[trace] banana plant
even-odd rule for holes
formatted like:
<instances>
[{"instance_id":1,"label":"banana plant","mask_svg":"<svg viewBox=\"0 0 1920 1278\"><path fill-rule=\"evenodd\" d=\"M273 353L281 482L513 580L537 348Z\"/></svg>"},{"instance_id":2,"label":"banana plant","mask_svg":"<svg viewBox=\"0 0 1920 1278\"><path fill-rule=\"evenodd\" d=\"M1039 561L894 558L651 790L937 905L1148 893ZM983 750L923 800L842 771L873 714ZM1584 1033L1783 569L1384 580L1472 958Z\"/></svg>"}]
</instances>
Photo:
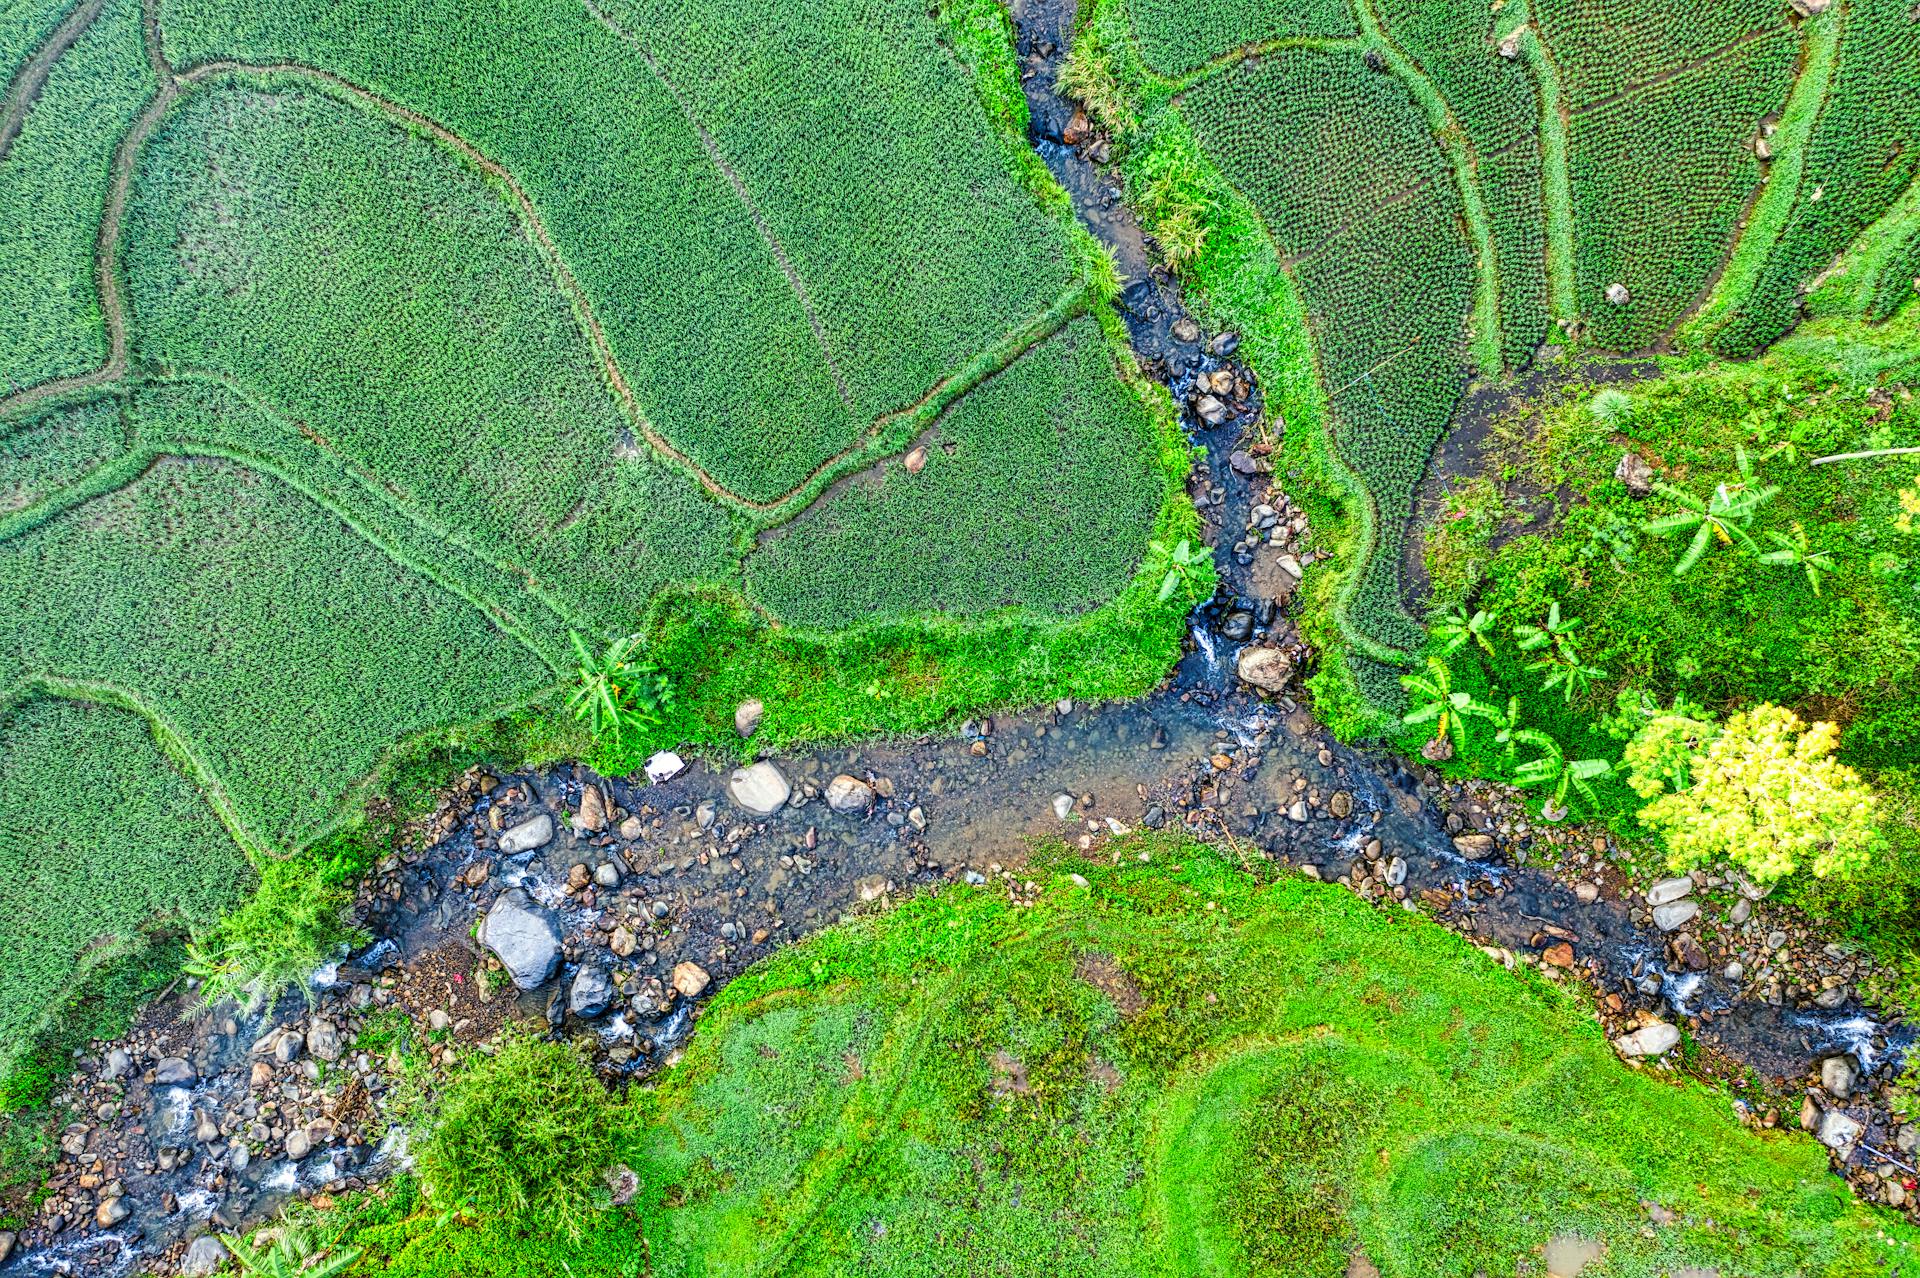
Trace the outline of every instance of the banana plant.
<instances>
[{"instance_id":1,"label":"banana plant","mask_svg":"<svg viewBox=\"0 0 1920 1278\"><path fill-rule=\"evenodd\" d=\"M361 1254L361 1249L353 1248L332 1251L314 1242L304 1231L287 1225L265 1246L253 1246L238 1235L222 1235L222 1240L238 1265L240 1272L250 1278L334 1278L352 1266Z\"/></svg>"},{"instance_id":2,"label":"banana plant","mask_svg":"<svg viewBox=\"0 0 1920 1278\"><path fill-rule=\"evenodd\" d=\"M1593 807L1600 806L1590 781L1613 773L1613 764L1603 759L1568 760L1561 746L1554 738L1539 730L1522 728L1512 732L1515 746L1531 746L1540 750L1541 754L1520 764L1514 771L1514 782L1526 788L1553 787L1547 806L1550 819L1560 819L1550 814L1556 809L1564 817L1569 790L1577 792Z\"/></svg>"},{"instance_id":3,"label":"banana plant","mask_svg":"<svg viewBox=\"0 0 1920 1278\"><path fill-rule=\"evenodd\" d=\"M1450 757L1455 747L1464 748L1466 744L1464 718L1476 703L1471 694L1453 689L1451 671L1438 656L1426 657L1427 673L1401 676L1402 685L1416 698L1417 704L1402 719L1403 725L1412 726L1431 722L1435 725L1433 737L1424 753L1431 759L1438 752L1440 761Z\"/></svg>"},{"instance_id":4,"label":"banana plant","mask_svg":"<svg viewBox=\"0 0 1920 1278\"><path fill-rule=\"evenodd\" d=\"M1583 624L1580 618L1563 618L1559 600L1549 600L1549 611L1542 625L1523 623L1512 628L1520 650L1535 651L1550 648L1559 656L1572 650L1573 637Z\"/></svg>"},{"instance_id":5,"label":"banana plant","mask_svg":"<svg viewBox=\"0 0 1920 1278\"><path fill-rule=\"evenodd\" d=\"M1478 705L1478 716L1486 720L1494 728L1494 740L1497 745L1502 746L1508 759L1512 759L1517 747L1516 734L1519 730L1520 714L1520 702L1518 696L1510 697L1504 709L1484 704Z\"/></svg>"},{"instance_id":6,"label":"banana plant","mask_svg":"<svg viewBox=\"0 0 1920 1278\"><path fill-rule=\"evenodd\" d=\"M1643 526L1645 532L1663 536L1693 530L1692 541L1672 570L1675 577L1683 576L1695 566L1714 542L1738 547L1757 556L1760 549L1746 529L1756 512L1780 491L1777 485L1760 485L1744 448L1735 446L1740 479L1721 483L1705 501L1683 489L1656 481L1654 489L1683 508L1679 512L1650 521Z\"/></svg>"},{"instance_id":7,"label":"banana plant","mask_svg":"<svg viewBox=\"0 0 1920 1278\"><path fill-rule=\"evenodd\" d=\"M1775 530L1769 530L1766 535L1778 548L1758 555L1762 564L1799 567L1804 573L1815 596L1821 595L1821 579L1835 567L1831 552L1813 549L1802 526L1795 522L1792 536Z\"/></svg>"},{"instance_id":8,"label":"banana plant","mask_svg":"<svg viewBox=\"0 0 1920 1278\"><path fill-rule=\"evenodd\" d=\"M1157 600L1163 603L1170 600L1183 583L1191 582L1200 575L1210 553L1203 547L1196 549L1190 539L1182 539L1172 548L1157 540L1150 543L1150 550L1154 555L1164 558L1169 565L1158 589Z\"/></svg>"},{"instance_id":9,"label":"banana plant","mask_svg":"<svg viewBox=\"0 0 1920 1278\"><path fill-rule=\"evenodd\" d=\"M1493 653L1491 636L1498 619L1498 611L1478 610L1469 615L1461 605L1456 605L1436 615L1432 624L1432 633L1440 640L1443 655L1451 656L1471 642L1475 644L1490 657Z\"/></svg>"},{"instance_id":10,"label":"banana plant","mask_svg":"<svg viewBox=\"0 0 1920 1278\"><path fill-rule=\"evenodd\" d=\"M660 722L663 710L672 702L670 679L637 653L639 636L630 635L613 640L600 656L594 656L576 631L570 635L578 659L577 682L567 704L577 718L586 720L596 736L610 735L617 744L627 729Z\"/></svg>"}]
</instances>

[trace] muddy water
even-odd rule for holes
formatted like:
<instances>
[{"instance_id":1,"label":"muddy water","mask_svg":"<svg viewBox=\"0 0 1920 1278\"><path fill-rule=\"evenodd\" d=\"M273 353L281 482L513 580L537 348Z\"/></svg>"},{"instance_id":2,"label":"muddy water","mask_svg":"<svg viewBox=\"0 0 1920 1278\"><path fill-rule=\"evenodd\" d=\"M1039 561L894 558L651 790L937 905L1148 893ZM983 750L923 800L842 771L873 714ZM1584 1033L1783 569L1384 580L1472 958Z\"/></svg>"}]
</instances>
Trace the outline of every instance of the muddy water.
<instances>
[{"instance_id":1,"label":"muddy water","mask_svg":"<svg viewBox=\"0 0 1920 1278\"><path fill-rule=\"evenodd\" d=\"M1223 580L1220 595L1196 612L1192 648L1162 690L1123 705L1066 705L970 723L951 737L815 749L775 758L795 794L775 815L755 818L730 798L728 768L695 761L671 779L597 778L572 765L497 779L468 777L450 796L427 845L389 859L363 888L358 909L376 943L315 975L318 1013L351 1027L375 997L424 1026L434 1010L448 1012L456 1049L485 1037L508 1018L594 1035L605 1073L641 1078L674 1057L714 989L763 955L875 901L956 881L993 882L1021 894L1024 850L1037 837L1063 837L1102 855L1111 837L1137 828L1184 828L1247 861L1291 865L1357 886L1387 909L1423 908L1457 930L1526 958L1566 940L1599 992L1693 1025L1701 1040L1766 1077L1791 1084L1827 1054L1846 1052L1882 1081L1896 1071L1913 1036L1852 1001L1833 1008L1758 999L1718 971L1674 971L1668 939L1637 924L1613 885L1591 900L1525 860L1545 831L1518 829L1481 860L1460 855L1453 835L1493 826L1485 812L1446 813L1446 799L1395 758L1342 747L1292 698L1258 699L1232 675L1242 644L1296 645L1272 548L1244 535L1267 478L1230 460L1263 421L1258 393L1230 338L1195 326L1084 137L1052 80L1070 38L1071 5L1023 0L1014 7L1037 148L1119 264L1125 286L1118 304L1144 368L1169 386L1205 459L1193 482ZM123 1187L128 1218L99 1229L84 1211L33 1220L6 1274L122 1274L175 1265L189 1236L264 1220L291 1195L365 1185L404 1161L376 1127L379 1062L363 1075L377 1103L339 1117L337 1137L297 1162L270 1140L246 1166L192 1133L203 1117L246 1113L260 1098L249 1077L275 1027L308 1023L298 999L272 1017L198 1013L179 995L143 1014L128 1077L108 1086L98 1059L82 1063L86 1099L112 1091L120 1110L76 1136L53 1181L74 1202L81 1175L106 1173ZM517 887L551 913L565 941L559 974L536 991L480 996L472 922L503 892ZM584 1020L567 1011L567 990L583 967L619 978L613 1007ZM843 772L872 782L878 794L869 810L836 813L820 795ZM1890 1148L1890 1115L1862 1100L1847 1108L1865 1127L1855 1166ZM556 828L547 844L512 857L500 853L500 834L544 814ZM1191 410L1201 378L1232 374L1212 424ZM676 996L670 977L681 963L696 963L714 982L698 999ZM151 1066L169 1054L188 1058L196 1076L184 1086L154 1082ZM575 827L591 787L606 801L606 823ZM299 1088L284 1068L272 1086L288 1106ZM639 939L627 955L608 948L616 926Z\"/></svg>"}]
</instances>

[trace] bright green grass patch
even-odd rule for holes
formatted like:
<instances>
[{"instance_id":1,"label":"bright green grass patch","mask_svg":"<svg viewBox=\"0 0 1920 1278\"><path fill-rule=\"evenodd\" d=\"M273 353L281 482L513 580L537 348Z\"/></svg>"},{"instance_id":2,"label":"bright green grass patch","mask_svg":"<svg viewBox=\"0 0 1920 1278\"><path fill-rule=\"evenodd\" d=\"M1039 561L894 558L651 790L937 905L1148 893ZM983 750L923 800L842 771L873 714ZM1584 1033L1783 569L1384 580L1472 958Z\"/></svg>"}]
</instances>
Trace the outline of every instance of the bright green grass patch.
<instances>
[{"instance_id":1,"label":"bright green grass patch","mask_svg":"<svg viewBox=\"0 0 1920 1278\"><path fill-rule=\"evenodd\" d=\"M110 700L137 698L194 761L195 777L249 847L296 847L325 829L338 813L340 797L370 772L394 741L523 700L553 681L552 670L447 592L411 574L282 482L221 460L171 460L157 463L141 478L0 544L0 681L11 688L38 682Z\"/></svg>"},{"instance_id":2,"label":"bright green grass patch","mask_svg":"<svg viewBox=\"0 0 1920 1278\"><path fill-rule=\"evenodd\" d=\"M1269 41L1306 38L1350 38L1358 35L1359 25L1348 0L1310 0L1302 4L1286 4L1276 0L1212 0L1208 3L1184 3L1180 0L1131 0L1141 54L1152 71L1167 76L1178 76L1243 47Z\"/></svg>"},{"instance_id":3,"label":"bright green grass patch","mask_svg":"<svg viewBox=\"0 0 1920 1278\"><path fill-rule=\"evenodd\" d=\"M1097 322L1083 317L949 409L925 439L924 470L913 475L899 458L830 492L790 524L774 532L746 566L753 594L789 623L823 629L842 628L870 620L897 621L928 613L979 614L1012 608L1052 618L1088 611L1120 593L1145 555L1148 533L1168 493L1165 472L1152 460L1153 423L1140 395L1114 374L1112 352Z\"/></svg>"},{"instance_id":4,"label":"bright green grass patch","mask_svg":"<svg viewBox=\"0 0 1920 1278\"><path fill-rule=\"evenodd\" d=\"M1465 942L1423 921L1384 916L1337 889L1292 879L1260 886L1200 848L1148 843L1157 864L1118 870L1064 861L1033 910L961 888L823 934L771 958L732 983L709 1008L683 1062L635 1100L619 1153L641 1181L631 1213L608 1212L580 1249L532 1238L498 1256L476 1255L404 1186L349 1243L377 1246L366 1274L438 1274L455 1248L471 1256L474 1274L517 1273L536 1254L553 1267L609 1256L618 1240L644 1236L652 1274L1069 1275L1343 1275L1356 1249L1394 1276L1516 1272L1561 1233L1604 1242L1607 1273L1651 1277L1696 1264L1761 1277L1855 1273L1908 1261L1913 1231L1854 1202L1808 1137L1743 1129L1722 1096L1623 1067L1580 1000L1531 975L1511 976ZM1642 1199L1679 1213L1677 1223L1651 1227ZM514 1237L513 1218L480 1221L491 1236Z\"/></svg>"},{"instance_id":5,"label":"bright green grass patch","mask_svg":"<svg viewBox=\"0 0 1920 1278\"><path fill-rule=\"evenodd\" d=\"M1630 350L1651 344L1700 300L1731 248L1736 224L1764 176L1754 149L1763 118L1778 115L1786 101L1797 65L1798 40L1784 27L1742 44L1733 51L1648 89L1573 112L1569 128L1577 296L1594 344L1609 350ZM1615 283L1628 289L1628 303L1616 306L1604 296Z\"/></svg>"},{"instance_id":6,"label":"bright green grass patch","mask_svg":"<svg viewBox=\"0 0 1920 1278\"><path fill-rule=\"evenodd\" d=\"M504 201L439 145L304 85L280 80L268 88L225 83L200 89L166 118L144 152L130 212L126 252L138 353L165 366L226 372L320 448L343 457L393 497L484 559L505 566L600 629L636 615L662 584L724 579L734 568L732 523L690 478L652 461L627 432L571 311Z\"/></svg>"},{"instance_id":7,"label":"bright green grass patch","mask_svg":"<svg viewBox=\"0 0 1920 1278\"><path fill-rule=\"evenodd\" d=\"M0 1079L13 1073L20 1052L43 1027L59 996L91 969L140 949L148 929L161 925L204 927L244 897L251 874L245 857L191 781L161 751L148 724L136 713L108 706L31 698L0 715L0 923L0 1059Z\"/></svg>"},{"instance_id":8,"label":"bright green grass patch","mask_svg":"<svg viewBox=\"0 0 1920 1278\"><path fill-rule=\"evenodd\" d=\"M173 57L291 58L341 74L450 128L513 175L529 195L607 334L646 417L723 485L756 502L778 499L859 438L879 415L907 407L993 340L1026 322L1075 282L1063 235L1006 170L981 103L938 39L942 30L919 4L856 5L830 0L777 10L735 3L693 13L684 7L529 0L481 9L453 0L422 9L364 0L347 10L316 0L264 8L216 0L181 0L163 7Z\"/></svg>"},{"instance_id":9,"label":"bright green grass patch","mask_svg":"<svg viewBox=\"0 0 1920 1278\"><path fill-rule=\"evenodd\" d=\"M116 145L156 87L142 44L140 0L110 0L101 15L53 67L39 97L0 165L0 394L56 377L87 372L107 359L107 340L95 287L94 253Z\"/></svg>"}]
</instances>

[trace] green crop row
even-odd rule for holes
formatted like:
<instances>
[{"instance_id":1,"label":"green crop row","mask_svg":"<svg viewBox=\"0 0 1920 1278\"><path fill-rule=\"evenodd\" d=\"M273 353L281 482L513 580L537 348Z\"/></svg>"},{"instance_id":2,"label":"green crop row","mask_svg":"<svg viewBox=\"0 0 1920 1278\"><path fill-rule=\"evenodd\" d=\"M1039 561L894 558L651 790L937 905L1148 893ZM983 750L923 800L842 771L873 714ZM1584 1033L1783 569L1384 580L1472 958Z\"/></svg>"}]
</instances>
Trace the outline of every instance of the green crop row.
<instances>
[{"instance_id":1,"label":"green crop row","mask_svg":"<svg viewBox=\"0 0 1920 1278\"><path fill-rule=\"evenodd\" d=\"M735 568L732 521L691 479L652 460L632 438L599 376L574 317L503 201L435 144L309 88L269 84L201 86L165 118L143 154L124 237L135 352L158 366L224 372L413 511L489 562L518 573L600 628L637 615L662 584L725 579Z\"/></svg>"},{"instance_id":2,"label":"green crop row","mask_svg":"<svg viewBox=\"0 0 1920 1278\"><path fill-rule=\"evenodd\" d=\"M914 474L900 458L845 482L768 538L747 563L747 582L755 595L791 624L824 629L846 628L867 619L895 622L932 612L972 615L1013 608L1044 616L1072 615L1096 607L1122 590L1145 555L1148 534L1166 495L1166 473L1153 459L1153 425L1138 395L1112 374L1113 355L1096 321L1085 317L1024 357L946 413L919 446L922 469Z\"/></svg>"},{"instance_id":3,"label":"green crop row","mask_svg":"<svg viewBox=\"0 0 1920 1278\"><path fill-rule=\"evenodd\" d=\"M61 994L90 969L127 954L153 925L204 926L243 897L251 874L247 861L205 800L158 747L147 723L132 711L82 702L29 699L0 713L0 942L0 1079L12 1071L19 1049L38 1034Z\"/></svg>"},{"instance_id":4,"label":"green crop row","mask_svg":"<svg viewBox=\"0 0 1920 1278\"><path fill-rule=\"evenodd\" d=\"M1715 337L1714 348L1727 356L1751 356L1786 333L1800 317L1800 293L1864 230L1880 217L1920 175L1920 94L1912 86L1920 83L1920 24L1913 21L1912 6L1899 0L1854 0L1843 9L1845 24L1829 91L1806 145L1805 162L1792 210L1743 307Z\"/></svg>"},{"instance_id":5,"label":"green crop row","mask_svg":"<svg viewBox=\"0 0 1920 1278\"><path fill-rule=\"evenodd\" d=\"M1132 0L1140 49L1149 68L1162 75L1176 76L1195 70L1210 61L1246 46L1279 39L1353 37L1359 29L1349 0L1312 0L1291 4L1276 0L1215 0L1202 4L1181 0Z\"/></svg>"},{"instance_id":6,"label":"green crop row","mask_svg":"<svg viewBox=\"0 0 1920 1278\"><path fill-rule=\"evenodd\" d=\"M1477 173L1485 198L1495 251L1503 364L1511 371L1526 366L1552 329L1547 268L1547 225L1543 189L1543 160L1538 139L1530 134L1506 150L1478 156Z\"/></svg>"},{"instance_id":7,"label":"green crop row","mask_svg":"<svg viewBox=\"0 0 1920 1278\"><path fill-rule=\"evenodd\" d=\"M1785 0L1637 0L1628 11L1608 0L1529 0L1529 11L1554 59L1570 111L1579 112L1611 98L1651 85L1686 68L1705 65L1718 54L1761 33L1776 35L1787 28L1791 9Z\"/></svg>"},{"instance_id":8,"label":"green crop row","mask_svg":"<svg viewBox=\"0 0 1920 1278\"><path fill-rule=\"evenodd\" d=\"M1866 307L1866 318L1875 323L1885 321L1920 292L1920 225L1909 230L1904 242L1893 251L1875 282Z\"/></svg>"},{"instance_id":9,"label":"green crop row","mask_svg":"<svg viewBox=\"0 0 1920 1278\"><path fill-rule=\"evenodd\" d=\"M178 739L216 803L249 847L297 846L328 826L345 794L369 775L392 744L422 730L473 719L552 684L554 672L457 597L401 568L338 520L278 480L218 458L159 461L137 480L0 543L0 687L44 686L52 691L139 705Z\"/></svg>"},{"instance_id":10,"label":"green crop row","mask_svg":"<svg viewBox=\"0 0 1920 1278\"><path fill-rule=\"evenodd\" d=\"M20 69L75 7L74 0L17 0L0 8L0 83L11 83ZM87 0L78 0L83 6Z\"/></svg>"},{"instance_id":11,"label":"green crop row","mask_svg":"<svg viewBox=\"0 0 1920 1278\"><path fill-rule=\"evenodd\" d=\"M335 73L447 128L514 177L537 212L605 334L648 421L725 487L752 501L774 501L862 437L877 416L909 406L981 348L1046 308L1075 278L1060 231L1006 170L979 101L919 7L822 0L776 9L744 3L701 7L516 0L504 3L289 0L263 6L226 0L176 0L161 7L169 54L182 63L220 57L298 61Z\"/></svg>"},{"instance_id":12,"label":"green crop row","mask_svg":"<svg viewBox=\"0 0 1920 1278\"><path fill-rule=\"evenodd\" d=\"M124 450L126 432L120 401L109 397L60 407L35 418L0 428L0 518L35 506Z\"/></svg>"},{"instance_id":13,"label":"green crop row","mask_svg":"<svg viewBox=\"0 0 1920 1278\"><path fill-rule=\"evenodd\" d=\"M1632 350L1653 343L1698 303L1727 256L1740 217L1763 180L1763 166L1755 151L1764 120L1783 109L1796 70L1797 44L1791 32L1782 29L1745 42L1725 56L1647 89L1572 115L1569 132L1577 297L1592 342L1608 350ZM1618 305L1606 295L1615 285L1627 289L1628 301Z\"/></svg>"},{"instance_id":14,"label":"green crop row","mask_svg":"<svg viewBox=\"0 0 1920 1278\"><path fill-rule=\"evenodd\" d=\"M56 377L85 373L107 359L108 343L94 283L94 252L116 146L156 86L142 47L140 0L109 0L101 14L54 66L12 146L0 156L0 314L0 395Z\"/></svg>"}]
</instances>

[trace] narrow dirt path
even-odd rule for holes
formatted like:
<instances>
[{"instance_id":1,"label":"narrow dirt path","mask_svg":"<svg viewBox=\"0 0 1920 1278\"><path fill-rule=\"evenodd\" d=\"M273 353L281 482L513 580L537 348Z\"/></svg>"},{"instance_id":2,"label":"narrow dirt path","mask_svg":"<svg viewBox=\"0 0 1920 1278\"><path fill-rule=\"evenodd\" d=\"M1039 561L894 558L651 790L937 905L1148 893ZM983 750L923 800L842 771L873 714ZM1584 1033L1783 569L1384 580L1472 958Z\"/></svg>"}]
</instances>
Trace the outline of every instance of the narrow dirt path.
<instances>
[{"instance_id":1,"label":"narrow dirt path","mask_svg":"<svg viewBox=\"0 0 1920 1278\"><path fill-rule=\"evenodd\" d=\"M591 0L584 0L587 12L642 58L654 76L676 103L715 169L725 178L767 246L807 318L842 401L850 410L853 406L850 388L835 358L830 341L807 288L794 267L784 247L733 165L729 162L690 101L681 92L647 46Z\"/></svg>"},{"instance_id":2,"label":"narrow dirt path","mask_svg":"<svg viewBox=\"0 0 1920 1278\"><path fill-rule=\"evenodd\" d=\"M105 8L106 0L81 0L53 30L22 66L11 82L4 99L0 99L0 161L4 161L56 63L81 37Z\"/></svg>"}]
</instances>

